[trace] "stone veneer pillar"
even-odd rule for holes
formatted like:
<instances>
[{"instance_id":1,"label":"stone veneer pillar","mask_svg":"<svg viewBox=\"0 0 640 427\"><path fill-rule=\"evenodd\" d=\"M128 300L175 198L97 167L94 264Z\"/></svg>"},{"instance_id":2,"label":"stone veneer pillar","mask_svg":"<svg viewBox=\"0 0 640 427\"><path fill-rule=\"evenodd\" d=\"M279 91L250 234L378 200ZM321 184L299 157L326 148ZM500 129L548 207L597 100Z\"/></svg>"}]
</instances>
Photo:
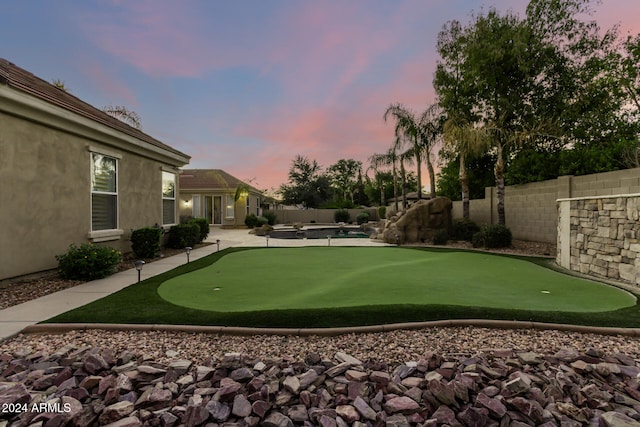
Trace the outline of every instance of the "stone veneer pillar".
<instances>
[{"instance_id":1,"label":"stone veneer pillar","mask_svg":"<svg viewBox=\"0 0 640 427\"><path fill-rule=\"evenodd\" d=\"M560 266L581 273L634 285L640 287L640 194L558 199L558 223L557 262Z\"/></svg>"}]
</instances>

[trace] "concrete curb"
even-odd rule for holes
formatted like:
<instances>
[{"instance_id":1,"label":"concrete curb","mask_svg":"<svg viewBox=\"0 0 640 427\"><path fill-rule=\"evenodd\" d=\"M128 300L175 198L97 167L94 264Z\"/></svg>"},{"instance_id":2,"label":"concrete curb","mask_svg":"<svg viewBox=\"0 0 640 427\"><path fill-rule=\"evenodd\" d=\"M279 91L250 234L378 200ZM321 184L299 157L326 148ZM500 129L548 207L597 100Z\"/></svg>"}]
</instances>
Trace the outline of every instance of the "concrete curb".
<instances>
[{"instance_id":1,"label":"concrete curb","mask_svg":"<svg viewBox=\"0 0 640 427\"><path fill-rule=\"evenodd\" d=\"M446 320L352 327L322 328L259 328L215 326L138 324L98 324L94 323L62 324L37 324L28 326L19 332L23 334L62 333L81 330L132 331L162 331L246 336L257 335L306 336L333 336L349 334L377 333L401 330L410 330L447 327L464 327L468 326L499 329L524 329L553 330L604 335L619 335L633 337L640 337L640 328L599 327L576 325L518 321L475 319L454 319Z\"/></svg>"}]
</instances>

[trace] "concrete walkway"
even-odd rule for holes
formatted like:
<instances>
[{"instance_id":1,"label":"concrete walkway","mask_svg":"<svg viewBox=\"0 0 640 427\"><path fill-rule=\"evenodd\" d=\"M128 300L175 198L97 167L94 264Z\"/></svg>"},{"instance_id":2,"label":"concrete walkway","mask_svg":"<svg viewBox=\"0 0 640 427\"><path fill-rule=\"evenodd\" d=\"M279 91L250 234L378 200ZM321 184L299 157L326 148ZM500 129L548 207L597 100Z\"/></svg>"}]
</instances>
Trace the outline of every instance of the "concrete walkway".
<instances>
[{"instance_id":1,"label":"concrete walkway","mask_svg":"<svg viewBox=\"0 0 640 427\"><path fill-rule=\"evenodd\" d=\"M0 341L20 333L24 328L97 300L120 290L137 282L137 271L133 268L122 272L114 274L106 278L89 282L10 307L0 311ZM190 259L195 260L209 255L218 250L217 239L221 250L231 247L267 247L289 247L312 246L326 246L330 243L325 239L269 239L249 234L247 229L224 229L212 228L209 237L205 240L214 244L191 251ZM186 262L186 254L180 254L152 262L145 265L141 273L142 280L168 271ZM331 239L330 246L385 246L385 244L377 242L364 238L350 238L348 239Z\"/></svg>"}]
</instances>

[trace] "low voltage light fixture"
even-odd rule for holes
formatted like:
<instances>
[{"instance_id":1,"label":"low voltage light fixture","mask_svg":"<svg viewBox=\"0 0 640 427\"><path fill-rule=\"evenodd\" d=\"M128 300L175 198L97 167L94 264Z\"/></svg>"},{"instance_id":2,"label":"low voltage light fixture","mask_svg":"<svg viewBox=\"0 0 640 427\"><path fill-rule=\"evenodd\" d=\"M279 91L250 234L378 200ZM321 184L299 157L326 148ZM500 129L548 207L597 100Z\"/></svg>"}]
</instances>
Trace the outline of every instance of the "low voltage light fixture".
<instances>
[{"instance_id":1,"label":"low voltage light fixture","mask_svg":"<svg viewBox=\"0 0 640 427\"><path fill-rule=\"evenodd\" d=\"M327 235L328 246L330 247L331 245L331 236L329 235Z\"/></svg>"},{"instance_id":2,"label":"low voltage light fixture","mask_svg":"<svg viewBox=\"0 0 640 427\"><path fill-rule=\"evenodd\" d=\"M190 261L190 252L192 249L192 247L187 246L186 248L185 246L185 250L187 257L187 263L191 262Z\"/></svg>"},{"instance_id":3,"label":"low voltage light fixture","mask_svg":"<svg viewBox=\"0 0 640 427\"><path fill-rule=\"evenodd\" d=\"M216 239L217 250L219 253L220 247L220 239Z\"/></svg>"},{"instance_id":4,"label":"low voltage light fixture","mask_svg":"<svg viewBox=\"0 0 640 427\"><path fill-rule=\"evenodd\" d=\"M269 237L271 237L267 234L265 235L266 243L266 247L269 247Z\"/></svg>"},{"instance_id":5,"label":"low voltage light fixture","mask_svg":"<svg viewBox=\"0 0 640 427\"><path fill-rule=\"evenodd\" d=\"M145 263L146 262L142 260L138 260L134 262L134 264L137 271L138 277L138 278L137 282L140 283L141 279L141 272Z\"/></svg>"}]
</instances>

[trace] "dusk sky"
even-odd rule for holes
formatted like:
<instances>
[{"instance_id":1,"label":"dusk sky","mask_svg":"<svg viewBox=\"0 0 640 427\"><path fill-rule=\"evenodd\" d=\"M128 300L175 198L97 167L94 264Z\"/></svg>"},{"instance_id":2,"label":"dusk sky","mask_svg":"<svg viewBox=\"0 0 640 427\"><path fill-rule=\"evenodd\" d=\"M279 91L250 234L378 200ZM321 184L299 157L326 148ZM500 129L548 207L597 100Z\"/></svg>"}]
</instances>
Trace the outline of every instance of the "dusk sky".
<instances>
[{"instance_id":1,"label":"dusk sky","mask_svg":"<svg viewBox=\"0 0 640 427\"><path fill-rule=\"evenodd\" d=\"M382 116L388 104L399 102L415 110L422 110L435 101L432 81L437 59L435 49L437 34L447 21L456 19L468 24L472 12L478 12L490 6L524 15L527 0L343 0L164 1L158 0L135 1L115 0L93 1L5 1L0 1L0 56L44 79L64 81L74 95L95 106L123 105L140 115L143 131L193 157L188 168L220 168L261 189L277 188L286 181L292 159L299 153L326 167L345 157L361 160L366 168L369 155L386 151L393 141L393 123L384 123ZM621 34L640 32L640 0L602 0L593 17L604 29L620 23ZM422 184L429 186L425 172Z\"/></svg>"}]
</instances>

